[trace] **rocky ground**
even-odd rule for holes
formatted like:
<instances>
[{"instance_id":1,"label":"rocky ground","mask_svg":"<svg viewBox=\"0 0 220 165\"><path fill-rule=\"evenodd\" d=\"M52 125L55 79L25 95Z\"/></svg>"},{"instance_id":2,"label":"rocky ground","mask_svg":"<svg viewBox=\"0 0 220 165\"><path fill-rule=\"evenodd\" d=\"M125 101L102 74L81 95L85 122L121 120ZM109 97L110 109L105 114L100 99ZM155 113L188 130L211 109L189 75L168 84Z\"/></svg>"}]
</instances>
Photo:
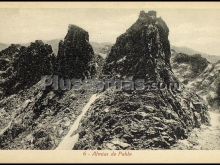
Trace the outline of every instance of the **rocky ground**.
<instances>
[{"instance_id":1,"label":"rocky ground","mask_svg":"<svg viewBox=\"0 0 220 165\"><path fill-rule=\"evenodd\" d=\"M193 106L193 102L197 100L194 96L190 96L185 92L186 96L179 96L178 100L173 99L176 98L169 93L170 92L161 94L162 92L157 93L149 92L143 95L132 93L116 92L116 93L109 91L99 98L91 108L86 116L82 121L81 127L79 129L79 140L74 147L74 149L158 149L160 148L167 149L179 139L186 139L193 127L201 127L201 123L208 123L207 115L205 109L201 110L197 105ZM191 98L192 103L185 101L189 98ZM178 101L183 102L183 104L178 105ZM166 98L170 98L169 104L166 99ZM125 103L121 101L125 99Z\"/></svg>"},{"instance_id":2,"label":"rocky ground","mask_svg":"<svg viewBox=\"0 0 220 165\"><path fill-rule=\"evenodd\" d=\"M214 110L209 112L210 114L210 118L211 122L209 126L205 125L204 125L200 128L196 128L193 130L188 138L184 140L179 140L171 149L177 150L181 149L182 150L219 150L220 148L220 115L219 110Z\"/></svg>"},{"instance_id":3,"label":"rocky ground","mask_svg":"<svg viewBox=\"0 0 220 165\"><path fill-rule=\"evenodd\" d=\"M0 103L0 118L1 122L0 142L1 140L0 147L2 149L52 149L56 148L65 135L68 133L71 126L80 114L83 107L88 101L92 94L83 90L77 91L72 90L64 93L63 94L59 94L53 91L46 92L41 89L42 82L40 82L35 85L29 89L16 94L4 99Z\"/></svg>"},{"instance_id":4,"label":"rocky ground","mask_svg":"<svg viewBox=\"0 0 220 165\"><path fill-rule=\"evenodd\" d=\"M188 88L193 91L194 91L205 100L208 105L212 107L212 109L219 109L220 103L220 62L218 61L214 63L209 62L208 60L204 58L197 54L195 55L190 55L179 53L173 51L171 61L172 69L174 73L183 84Z\"/></svg>"},{"instance_id":5,"label":"rocky ground","mask_svg":"<svg viewBox=\"0 0 220 165\"><path fill-rule=\"evenodd\" d=\"M0 52L0 75L2 79L0 86L1 90L0 111L0 149L45 149L47 150L56 148L60 142L69 131L71 126L80 114L83 107L88 102L94 91L83 87L79 90L72 88L68 89L67 85L63 83L62 86L66 85L67 89L61 87L60 80L58 88L54 87L55 82L50 86L45 87L45 83L41 76L56 74L70 79L77 78L84 79L94 74L96 67L93 59L95 58L92 47L89 43L89 37L88 32L74 25L70 25L66 37L60 43L57 57L54 56L51 46L40 41L36 41L28 46L12 45L8 48Z\"/></svg>"},{"instance_id":6,"label":"rocky ground","mask_svg":"<svg viewBox=\"0 0 220 165\"><path fill-rule=\"evenodd\" d=\"M74 122L71 127L67 135L65 135L65 136L61 141L56 149L59 150L72 150L72 149L75 145L79 139L79 134L77 132L78 129L81 122L82 122L82 118L86 116L87 111L89 110L91 105L101 96L97 94L93 94L87 103L83 108L81 113Z\"/></svg>"},{"instance_id":7,"label":"rocky ground","mask_svg":"<svg viewBox=\"0 0 220 165\"><path fill-rule=\"evenodd\" d=\"M177 140L187 138L193 128L199 127L203 124L209 124L208 110L202 99L195 93L188 90L180 85L180 90L177 91L167 88L163 90L159 89L153 90L134 90L129 91L123 90L118 91L111 88L103 92L101 97L93 104L87 114L83 119L79 129L79 141L75 144L74 149L127 149L169 149ZM171 57L170 46L168 38L169 30L166 24L161 18L157 18L154 11L145 12L141 11L138 19L126 32L118 37L110 52L105 62L103 69L103 74L113 79L116 78L136 80L137 78L155 82L161 82L165 84L176 83L180 84L178 80L173 73L171 69L170 58Z\"/></svg>"},{"instance_id":8,"label":"rocky ground","mask_svg":"<svg viewBox=\"0 0 220 165\"><path fill-rule=\"evenodd\" d=\"M169 39L169 28L161 17L157 17L155 11L141 11L137 20L126 32L118 37L114 46L105 43L103 47L94 43L95 52L89 42L89 34L83 29L74 25L70 25L64 40L59 43L56 57L53 52L51 46L40 41L36 41L28 46L12 45L8 48L0 52L0 75L2 79L0 83L1 98L0 103L0 149L78 149L115 149L132 150L151 149L217 149L219 145L219 114L211 111L211 127L209 122L208 106L200 96L203 96L207 103L219 103L218 85L219 79L219 63L213 64L198 55L190 56L177 53L171 54ZM150 82L160 82L164 85L175 83L180 87L176 90L168 88L152 90L152 86L147 90L117 90L110 88L99 92L90 90L55 90L50 86L43 90L41 76L46 74L57 74L66 78L78 78L82 80L93 77L106 78L117 78L133 80L140 79ZM214 96L208 100L205 96L212 95L214 91Z\"/></svg>"}]
</instances>

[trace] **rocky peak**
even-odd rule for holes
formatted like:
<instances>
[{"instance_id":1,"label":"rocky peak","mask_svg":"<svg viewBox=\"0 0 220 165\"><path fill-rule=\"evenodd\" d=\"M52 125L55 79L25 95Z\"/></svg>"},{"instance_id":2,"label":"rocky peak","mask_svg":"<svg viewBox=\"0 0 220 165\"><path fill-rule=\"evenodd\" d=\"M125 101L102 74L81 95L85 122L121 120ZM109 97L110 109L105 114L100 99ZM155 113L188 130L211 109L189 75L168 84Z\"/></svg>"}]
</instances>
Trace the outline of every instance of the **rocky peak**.
<instances>
[{"instance_id":1,"label":"rocky peak","mask_svg":"<svg viewBox=\"0 0 220 165\"><path fill-rule=\"evenodd\" d=\"M161 149L168 149L180 139L185 139L193 128L209 123L209 119L207 111L207 107L199 96L191 92L184 88L178 92L173 91L168 88L155 90L150 87L149 90L145 88L142 90L117 90L110 88L101 93L96 101L91 106L86 117L81 122L79 130L79 139L73 149L86 150L106 150L110 149L114 150ZM178 82L171 69L170 62L170 44L168 38L169 30L165 22L160 18L156 18L156 12L152 11L146 13L142 11L136 22L123 34L118 37L115 44L112 49L104 64L103 73L111 78L133 78L133 80L140 79L148 80L156 82L164 82L168 84L172 81Z\"/></svg>"},{"instance_id":2,"label":"rocky peak","mask_svg":"<svg viewBox=\"0 0 220 165\"><path fill-rule=\"evenodd\" d=\"M142 10L141 12L140 10L139 19L147 19L145 20L152 18L150 19L154 19L158 16L157 15L156 11L152 10L147 12L146 14L146 12Z\"/></svg>"},{"instance_id":3,"label":"rocky peak","mask_svg":"<svg viewBox=\"0 0 220 165\"><path fill-rule=\"evenodd\" d=\"M129 77L146 79L155 80L165 80L167 76L169 78L171 73L170 60L171 53L170 50L170 44L168 38L169 30L165 22L160 18L156 18L156 11L150 11L146 13L143 11L141 11L138 19L125 33L118 37L116 43L112 48L110 53L106 60L103 71L105 75L120 77Z\"/></svg>"},{"instance_id":4,"label":"rocky peak","mask_svg":"<svg viewBox=\"0 0 220 165\"><path fill-rule=\"evenodd\" d=\"M75 25L69 25L67 35L65 36L64 41L60 41L57 59L57 66L58 64L57 74L63 77L74 78L83 78L92 76L95 74L94 53L92 47L89 42L89 36L88 32L81 28Z\"/></svg>"},{"instance_id":5,"label":"rocky peak","mask_svg":"<svg viewBox=\"0 0 220 165\"><path fill-rule=\"evenodd\" d=\"M68 30L67 35L66 35L64 40L65 44L66 44L70 43L69 44L73 43L77 45L77 44L82 43L83 45L83 42L88 42L89 40L89 36L88 32L81 28L75 25L72 25L72 24L68 26Z\"/></svg>"},{"instance_id":6,"label":"rocky peak","mask_svg":"<svg viewBox=\"0 0 220 165\"><path fill-rule=\"evenodd\" d=\"M9 62L3 67L2 65L0 75L2 80L0 83L0 87L4 89L3 93L5 93L2 95L7 95L15 93L26 87L30 87L31 86L39 81L40 81L41 77L45 75L52 74L53 68L53 60L52 60L54 57L51 46L43 43L42 41L38 40L32 43L28 47L17 45L12 45L10 46L6 49L0 52L0 56L2 57L2 60L6 60L10 58Z\"/></svg>"},{"instance_id":7,"label":"rocky peak","mask_svg":"<svg viewBox=\"0 0 220 165\"><path fill-rule=\"evenodd\" d=\"M0 69L1 73L5 73L6 69L8 69L10 67L11 63L13 63L15 59L18 55L21 48L21 46L20 45L12 44L7 48L5 49L0 52Z\"/></svg>"},{"instance_id":8,"label":"rocky peak","mask_svg":"<svg viewBox=\"0 0 220 165\"><path fill-rule=\"evenodd\" d=\"M155 19L157 15L156 11L152 10L150 11L148 11L147 15L152 16L150 17L155 17Z\"/></svg>"}]
</instances>

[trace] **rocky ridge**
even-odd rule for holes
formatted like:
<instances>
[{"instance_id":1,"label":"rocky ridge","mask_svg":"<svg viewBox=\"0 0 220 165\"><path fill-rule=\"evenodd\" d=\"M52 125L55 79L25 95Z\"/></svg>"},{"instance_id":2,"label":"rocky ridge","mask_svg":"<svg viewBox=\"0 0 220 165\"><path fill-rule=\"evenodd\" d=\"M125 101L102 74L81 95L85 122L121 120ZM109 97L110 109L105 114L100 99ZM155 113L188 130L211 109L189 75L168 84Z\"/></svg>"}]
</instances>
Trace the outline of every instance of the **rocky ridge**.
<instances>
[{"instance_id":1,"label":"rocky ridge","mask_svg":"<svg viewBox=\"0 0 220 165\"><path fill-rule=\"evenodd\" d=\"M194 91L199 95L203 97L207 104L213 108L218 109L219 107L219 94L220 78L219 80L220 74L220 62L211 63L206 59L202 57L199 54L191 55L184 54L173 51L172 56L172 67L175 74L178 78L179 80L185 84L187 88Z\"/></svg>"},{"instance_id":2,"label":"rocky ridge","mask_svg":"<svg viewBox=\"0 0 220 165\"><path fill-rule=\"evenodd\" d=\"M58 75L63 77L70 78L84 78L93 77L96 71L95 61L94 58L95 58L94 54L93 49L89 42L89 37L88 32L87 32L83 29L74 25L69 25L67 34L64 39L64 41L60 41L59 45L59 49L57 57L57 71Z\"/></svg>"},{"instance_id":3,"label":"rocky ridge","mask_svg":"<svg viewBox=\"0 0 220 165\"><path fill-rule=\"evenodd\" d=\"M88 111L88 114L84 118L79 129L79 140L76 144L73 149L147 149L168 149L179 139L187 138L193 128L202 126L201 124L209 124L208 110L202 99L194 93L189 91L180 85L180 90L176 91L169 88L153 90L117 90L110 88L103 92ZM125 33L118 37L116 42L113 46L105 62L103 69L103 75L109 78L126 79L128 78L132 80L141 79L152 82L161 82L164 84L177 83L180 81L175 77L171 68L170 59L171 55L168 37L169 31L168 27L162 19L157 17L155 11L150 11L146 13L141 11L138 19Z\"/></svg>"},{"instance_id":4,"label":"rocky ridge","mask_svg":"<svg viewBox=\"0 0 220 165\"><path fill-rule=\"evenodd\" d=\"M160 82L164 85L168 85L174 83L179 85L177 90L173 88L158 89L154 90L149 89L141 90L117 90L110 88L101 93L97 99L92 105L82 120L80 128L75 133L79 133L79 140L72 149L168 149L180 139L184 139L188 137L193 128L198 128L203 124L209 124L209 118L206 105L200 97L183 86L176 77L172 69L170 59L171 55L170 48L170 44L168 39L169 31L168 27L161 17L157 18L155 10L147 12L141 11L138 19L125 33L118 37L105 62L101 56L97 56L89 42L89 37L88 32L81 28L74 25L70 25L66 36L59 44L59 48L57 58L53 54L50 46L40 41L36 41L29 46L12 45L9 49L1 51L0 58L1 76L10 81L5 84L13 84L8 87L2 86L3 92L3 98L0 102L0 149L55 149L68 132L71 126L79 115L83 107L87 103L93 92L85 90L54 91L50 85L45 90L41 90L44 83L40 78L44 74L57 74L65 78L74 78L85 79L95 76L105 78L129 79L130 80L142 79L147 82ZM13 89L13 94L9 93L5 94L8 89ZM11 69L13 72L6 71Z\"/></svg>"},{"instance_id":5,"label":"rocky ridge","mask_svg":"<svg viewBox=\"0 0 220 165\"><path fill-rule=\"evenodd\" d=\"M13 44L6 49L0 52L0 56L1 60L0 71L1 69L0 75L2 79L0 85L2 89L2 97L11 95L12 94L16 93L25 88L29 88L30 87L42 79L40 78L45 75L49 75L53 73L53 67L54 57L51 46L45 44L41 41L36 41L32 43L27 47Z\"/></svg>"},{"instance_id":6,"label":"rocky ridge","mask_svg":"<svg viewBox=\"0 0 220 165\"><path fill-rule=\"evenodd\" d=\"M0 149L40 149L42 150L55 149L63 138L68 132L71 125L76 119L84 105L86 104L93 93L90 91L83 88L78 90L73 89L69 90L53 89L53 85L45 87L45 80L40 78L41 76L48 75L54 75L58 73L64 78L78 78L83 79L87 76L93 75L94 57L93 50L89 43L88 39L89 37L86 31L70 24L68 32L63 42L60 42L59 53L57 58L53 55L51 47L41 41L36 41L28 46L12 45L8 48L0 52L1 60L0 59L1 75L7 80L1 84L4 94L0 102Z\"/></svg>"}]
</instances>

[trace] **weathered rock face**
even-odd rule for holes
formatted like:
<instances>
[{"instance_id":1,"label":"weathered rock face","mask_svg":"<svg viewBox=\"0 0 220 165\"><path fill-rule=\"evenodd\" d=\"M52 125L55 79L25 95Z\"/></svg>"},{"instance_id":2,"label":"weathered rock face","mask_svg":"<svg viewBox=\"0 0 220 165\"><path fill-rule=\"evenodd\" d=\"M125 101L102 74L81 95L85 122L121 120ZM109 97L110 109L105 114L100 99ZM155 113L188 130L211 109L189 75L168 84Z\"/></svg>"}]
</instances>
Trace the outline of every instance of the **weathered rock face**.
<instances>
[{"instance_id":1,"label":"weathered rock face","mask_svg":"<svg viewBox=\"0 0 220 165\"><path fill-rule=\"evenodd\" d=\"M193 128L200 127L202 123L208 124L207 106L202 103L199 97L186 91L179 95L174 95L167 91L157 91L145 93L146 94L119 92L106 91L94 104L89 110L87 116L83 119L81 127L79 130L79 141L74 147L74 149L104 149L130 149L134 150L145 149L169 149L179 139L183 139L187 138Z\"/></svg>"},{"instance_id":2,"label":"weathered rock face","mask_svg":"<svg viewBox=\"0 0 220 165\"><path fill-rule=\"evenodd\" d=\"M123 34L117 38L117 40L115 44L112 48L110 53L106 60L106 62L103 71L104 74L119 77L127 77L140 78L144 78L152 80L164 79L167 75L170 69L170 45L168 39L169 30L165 22L160 18L156 18L154 14L150 13L146 13L142 11L139 16L138 20Z\"/></svg>"},{"instance_id":3,"label":"weathered rock face","mask_svg":"<svg viewBox=\"0 0 220 165\"><path fill-rule=\"evenodd\" d=\"M54 91L50 90L49 88L46 90L42 90L42 88L44 81L42 80L25 90L22 90L18 93L6 97L0 101L0 149L4 150L13 149L27 149L36 150L34 149L46 150L55 149L60 142L63 138L68 132L71 126L80 114L82 109L88 101L92 94L87 92L84 90L74 91L76 90L67 91L61 95L59 95Z\"/></svg>"},{"instance_id":4,"label":"weathered rock face","mask_svg":"<svg viewBox=\"0 0 220 165\"><path fill-rule=\"evenodd\" d=\"M200 54L190 55L185 54L181 53L176 53L173 49L171 64L172 62L172 68L176 76L178 76L178 79L179 77L181 82L183 80L184 85L185 83L186 85L188 81L190 81L198 76L203 72L210 63L207 59L202 57Z\"/></svg>"},{"instance_id":5,"label":"weathered rock face","mask_svg":"<svg viewBox=\"0 0 220 165\"><path fill-rule=\"evenodd\" d=\"M88 32L87 32L81 28L74 25L69 25L68 33L64 39L64 41L60 41L59 46L59 48L57 58L57 68L58 66L57 72L60 76L68 78L83 78L92 76L95 74L95 70L94 53L92 47L89 42L89 36Z\"/></svg>"},{"instance_id":6,"label":"weathered rock face","mask_svg":"<svg viewBox=\"0 0 220 165\"><path fill-rule=\"evenodd\" d=\"M82 109L88 101L94 91L88 91L84 88L80 90L54 91L50 85L43 91L44 83L45 83L41 76L59 73L62 77L75 78L84 78L94 75L95 67L101 70L100 66L97 66L91 62L97 61L97 64L103 64L103 58L96 56L94 56L92 48L88 42L88 33L81 28L70 25L68 33L63 41L60 42L59 51L57 58L53 55L51 47L50 46L39 41L32 43L27 47L13 45L6 50L2 51L1 57L5 60L0 60L0 69L4 71L12 67L10 74L6 75L7 81L1 85L3 85L4 94L7 93L0 101L0 149L55 149L62 139L68 132L73 123L80 114Z\"/></svg>"},{"instance_id":7,"label":"weathered rock face","mask_svg":"<svg viewBox=\"0 0 220 165\"><path fill-rule=\"evenodd\" d=\"M1 79L0 84L1 97L4 97L6 90L10 89L10 83L15 83L11 80L15 77L14 72L16 72L16 70L13 65L15 61L16 58L18 58L19 53L21 46L19 45L14 45L14 44L5 49L0 52L0 75ZM6 87L9 86L9 88Z\"/></svg>"},{"instance_id":8,"label":"weathered rock face","mask_svg":"<svg viewBox=\"0 0 220 165\"><path fill-rule=\"evenodd\" d=\"M51 46L43 43L42 41L34 41L36 42L30 44L27 48L23 47L20 52L20 55L18 59L15 64L15 68L17 68L17 73L18 81L25 84L29 85L33 85L41 79L41 76L48 75L52 74L53 70L53 62L54 58Z\"/></svg>"},{"instance_id":9,"label":"weathered rock face","mask_svg":"<svg viewBox=\"0 0 220 165\"><path fill-rule=\"evenodd\" d=\"M97 54L95 54L96 69L96 77L98 78L102 76L102 72L103 66L105 61L101 55Z\"/></svg>"},{"instance_id":10,"label":"weathered rock face","mask_svg":"<svg viewBox=\"0 0 220 165\"><path fill-rule=\"evenodd\" d=\"M0 85L3 90L3 95L7 95L15 93L24 88L29 87L38 82L41 78L41 76L52 74L53 70L53 66L54 56L53 57L51 46L45 44L41 41L34 41L36 42L30 44L30 46L26 47L18 45L12 45L6 49L0 52L1 60L1 74L2 80Z\"/></svg>"},{"instance_id":11,"label":"weathered rock face","mask_svg":"<svg viewBox=\"0 0 220 165\"><path fill-rule=\"evenodd\" d=\"M201 55L197 54L193 55L189 55L181 53L177 53L177 52L173 50L171 63L173 71L180 81L184 83L186 87L190 89L192 91L194 91L205 100L208 105L215 109L218 109L220 105L219 102L219 96L218 92L220 81L220 62L212 63L211 63L205 58L201 57Z\"/></svg>"},{"instance_id":12,"label":"weathered rock face","mask_svg":"<svg viewBox=\"0 0 220 165\"><path fill-rule=\"evenodd\" d=\"M201 125L210 123L207 111L207 107L199 96L184 89L178 92L174 92L168 88L155 90L137 90L129 91L121 90L117 91L111 88L102 93L89 110L87 115L83 120L79 132L79 140L74 147L74 149L145 149L149 148L154 149L168 148L178 140L186 138L192 129ZM178 82L171 69L170 60L170 45L168 39L168 28L164 21L160 18L156 18L156 14L153 10L147 13L141 12L139 17L135 24L130 27L127 32L121 35L117 40L106 60L103 72L111 78L123 78L132 77L134 80L138 78L156 82L161 81L167 84L173 81Z\"/></svg>"}]
</instances>

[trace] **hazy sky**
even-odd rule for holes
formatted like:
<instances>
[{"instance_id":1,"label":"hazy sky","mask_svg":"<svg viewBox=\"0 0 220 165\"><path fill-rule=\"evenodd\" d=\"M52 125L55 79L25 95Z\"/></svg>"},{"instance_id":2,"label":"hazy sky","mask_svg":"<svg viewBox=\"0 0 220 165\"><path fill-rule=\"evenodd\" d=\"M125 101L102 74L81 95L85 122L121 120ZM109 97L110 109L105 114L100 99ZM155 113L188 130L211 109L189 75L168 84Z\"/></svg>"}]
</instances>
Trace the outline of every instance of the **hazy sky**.
<instances>
[{"instance_id":1,"label":"hazy sky","mask_svg":"<svg viewBox=\"0 0 220 165\"><path fill-rule=\"evenodd\" d=\"M64 38L67 31L68 24L74 24L83 28L89 32L90 37L90 41L103 42L110 42L114 43L117 37L118 36L126 31L137 19L141 9L19 9L0 9L0 42L5 43L24 43L36 40L37 39L48 40L60 38ZM170 32L169 37L171 44L178 46L185 46L200 51L215 55L220 55L220 10L214 9L201 10L199 9L188 10L180 9L157 9L157 14L163 18L168 25Z\"/></svg>"}]
</instances>

